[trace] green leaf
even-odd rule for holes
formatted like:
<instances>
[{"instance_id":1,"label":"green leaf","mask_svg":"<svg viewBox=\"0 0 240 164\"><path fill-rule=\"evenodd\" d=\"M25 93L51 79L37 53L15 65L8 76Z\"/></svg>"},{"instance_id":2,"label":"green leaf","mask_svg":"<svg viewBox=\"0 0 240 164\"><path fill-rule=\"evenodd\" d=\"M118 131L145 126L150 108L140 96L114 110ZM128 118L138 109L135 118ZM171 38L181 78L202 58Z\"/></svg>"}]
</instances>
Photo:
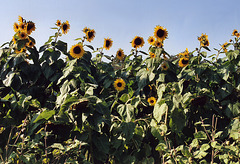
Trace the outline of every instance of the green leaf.
<instances>
[{"instance_id":1,"label":"green leaf","mask_svg":"<svg viewBox=\"0 0 240 164\"><path fill-rule=\"evenodd\" d=\"M132 122L123 122L121 125L123 135L127 140L131 140L133 136L135 129L135 124Z\"/></svg>"},{"instance_id":2,"label":"green leaf","mask_svg":"<svg viewBox=\"0 0 240 164\"><path fill-rule=\"evenodd\" d=\"M239 55L239 51L237 50L233 50L235 51L231 50L227 52L226 55L230 61L231 61L235 59L237 59L238 55Z\"/></svg>"},{"instance_id":3,"label":"green leaf","mask_svg":"<svg viewBox=\"0 0 240 164\"><path fill-rule=\"evenodd\" d=\"M208 144L204 144L200 147L200 151L207 151L210 147L210 145Z\"/></svg>"},{"instance_id":4,"label":"green leaf","mask_svg":"<svg viewBox=\"0 0 240 164\"><path fill-rule=\"evenodd\" d=\"M79 102L79 98L75 96L71 96L69 94L63 103L60 108L59 114L61 115L63 113L73 104L77 102Z\"/></svg>"},{"instance_id":5,"label":"green leaf","mask_svg":"<svg viewBox=\"0 0 240 164\"><path fill-rule=\"evenodd\" d=\"M197 131L199 132L194 133L194 138L202 140L206 140L207 138L207 137L206 133L202 131Z\"/></svg>"},{"instance_id":6,"label":"green leaf","mask_svg":"<svg viewBox=\"0 0 240 164\"><path fill-rule=\"evenodd\" d=\"M64 42L60 40L58 40L55 46L56 48L65 54L67 53L67 43Z\"/></svg>"},{"instance_id":7,"label":"green leaf","mask_svg":"<svg viewBox=\"0 0 240 164\"><path fill-rule=\"evenodd\" d=\"M196 138L194 139L193 139L191 144L190 144L194 149L194 147L198 147L199 143L197 138Z\"/></svg>"},{"instance_id":8,"label":"green leaf","mask_svg":"<svg viewBox=\"0 0 240 164\"><path fill-rule=\"evenodd\" d=\"M120 98L120 100L124 103L126 103L129 99L129 95L126 93L124 93Z\"/></svg>"},{"instance_id":9,"label":"green leaf","mask_svg":"<svg viewBox=\"0 0 240 164\"><path fill-rule=\"evenodd\" d=\"M177 133L183 131L181 130L185 127L186 121L186 116L183 110L179 108L175 108L172 113L170 119L169 125L172 130L172 131L177 132Z\"/></svg>"},{"instance_id":10,"label":"green leaf","mask_svg":"<svg viewBox=\"0 0 240 164\"><path fill-rule=\"evenodd\" d=\"M200 55L206 58L207 56L207 52L203 51L199 53L201 54Z\"/></svg>"},{"instance_id":11,"label":"green leaf","mask_svg":"<svg viewBox=\"0 0 240 164\"><path fill-rule=\"evenodd\" d=\"M163 82L165 82L165 78L166 74L164 73L160 73L159 75L159 79L158 77L157 81L165 83Z\"/></svg>"},{"instance_id":12,"label":"green leaf","mask_svg":"<svg viewBox=\"0 0 240 164\"><path fill-rule=\"evenodd\" d=\"M39 114L37 118L35 119L33 123L35 123L39 121L40 120L48 120L55 114L55 110L44 110L43 112Z\"/></svg>"},{"instance_id":13,"label":"green leaf","mask_svg":"<svg viewBox=\"0 0 240 164\"><path fill-rule=\"evenodd\" d=\"M156 103L154 107L153 113L153 117L157 120L158 124L162 119L162 116L165 114L168 109L168 107L166 103L160 104L161 103Z\"/></svg>"},{"instance_id":14,"label":"green leaf","mask_svg":"<svg viewBox=\"0 0 240 164\"><path fill-rule=\"evenodd\" d=\"M125 104L120 104L117 108L118 113L119 113L123 120L127 121L125 122L130 122L134 116L134 107L132 105L128 104L124 105Z\"/></svg>"},{"instance_id":15,"label":"green leaf","mask_svg":"<svg viewBox=\"0 0 240 164\"><path fill-rule=\"evenodd\" d=\"M151 70L149 77L149 81L152 81L155 77L155 72L154 74Z\"/></svg>"}]
</instances>

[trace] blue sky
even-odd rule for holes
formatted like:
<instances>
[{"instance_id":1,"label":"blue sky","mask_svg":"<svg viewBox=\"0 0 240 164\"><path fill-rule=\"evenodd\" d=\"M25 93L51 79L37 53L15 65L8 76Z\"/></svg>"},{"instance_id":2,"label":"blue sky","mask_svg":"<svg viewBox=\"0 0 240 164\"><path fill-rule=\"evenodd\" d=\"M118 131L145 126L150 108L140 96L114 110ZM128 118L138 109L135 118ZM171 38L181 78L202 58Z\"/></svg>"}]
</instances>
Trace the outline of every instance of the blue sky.
<instances>
[{"instance_id":1,"label":"blue sky","mask_svg":"<svg viewBox=\"0 0 240 164\"><path fill-rule=\"evenodd\" d=\"M70 29L68 34L61 37L60 39L68 43L68 51L72 45L77 43L74 39L84 36L82 30L86 26L96 31L96 37L91 43L95 48L103 46L104 38L110 37L113 41L113 45L111 49L107 51L105 49L104 53L110 55L115 55L116 51L120 48L124 49L125 54L129 54L132 48L130 43L136 35L144 37L145 45L140 49L147 52L149 45L147 42L148 37L153 35L154 29L156 25L162 26L168 30L168 38L164 43L165 50L172 55L176 54L183 51L187 48L191 51L200 46L197 37L203 33L208 35L210 43L209 49L213 50L207 54L210 55L217 52L212 48L220 48L219 44L222 44L232 38L231 34L234 29L240 30L240 2L237 0L186 0L182 1L176 0L103 0L43 0L39 1L27 0L7 0L0 7L1 21L0 40L0 44L4 43L10 40L14 34L13 27L13 23L17 21L20 14L24 19L34 21L36 25L36 30L32 34L36 41L37 47L39 47L47 41L49 36L56 32L50 28L54 26L57 19L63 21L68 20L70 24Z\"/></svg>"}]
</instances>

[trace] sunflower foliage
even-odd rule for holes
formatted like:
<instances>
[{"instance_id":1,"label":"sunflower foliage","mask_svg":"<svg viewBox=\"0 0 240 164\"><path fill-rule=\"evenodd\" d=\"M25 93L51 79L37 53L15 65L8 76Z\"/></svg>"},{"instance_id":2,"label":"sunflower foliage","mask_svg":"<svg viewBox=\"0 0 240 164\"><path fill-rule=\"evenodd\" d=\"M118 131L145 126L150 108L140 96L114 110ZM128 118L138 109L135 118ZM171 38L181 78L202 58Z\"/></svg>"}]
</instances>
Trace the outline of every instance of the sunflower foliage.
<instances>
[{"instance_id":1,"label":"sunflower foliage","mask_svg":"<svg viewBox=\"0 0 240 164\"><path fill-rule=\"evenodd\" d=\"M90 43L96 36L95 30L87 27L83 29L83 36L75 40L76 44L70 46L60 39L62 35L66 35L70 29L69 21L62 22L58 19L53 29L57 32L43 45L37 50L35 39L30 35L36 28L32 21L28 21L19 16L18 22L14 23L14 35L10 42L3 44L0 50L1 65L0 84L0 93L1 97L0 106L0 163L125 163L240 163L240 157L240 116L240 57L239 53L240 47L238 30L234 30L230 41L220 45L220 49L215 49L216 54L210 54L208 35L203 33L198 39L199 47L192 51L186 49L176 55L170 55L163 47L168 38L168 33L167 29L159 25L155 27L153 35L148 38L149 47L148 52L141 51L141 47L146 44L142 36L135 36L131 42L133 48L128 55L126 50L119 48L115 55L108 55L107 51L114 43L111 38L105 38L102 47L95 47Z\"/></svg>"}]
</instances>

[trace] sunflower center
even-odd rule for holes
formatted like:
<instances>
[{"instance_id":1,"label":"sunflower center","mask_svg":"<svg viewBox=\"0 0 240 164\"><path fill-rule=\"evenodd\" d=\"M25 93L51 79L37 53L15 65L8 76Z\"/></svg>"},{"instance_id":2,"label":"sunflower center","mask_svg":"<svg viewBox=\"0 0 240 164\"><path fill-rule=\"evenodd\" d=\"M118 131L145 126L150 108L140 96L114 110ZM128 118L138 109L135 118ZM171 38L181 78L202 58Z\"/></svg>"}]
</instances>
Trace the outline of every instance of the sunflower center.
<instances>
[{"instance_id":1,"label":"sunflower center","mask_svg":"<svg viewBox=\"0 0 240 164\"><path fill-rule=\"evenodd\" d=\"M68 24L64 24L62 28L63 28L64 31L66 31L68 26L66 25Z\"/></svg>"},{"instance_id":2,"label":"sunflower center","mask_svg":"<svg viewBox=\"0 0 240 164\"><path fill-rule=\"evenodd\" d=\"M122 83L118 82L120 83L117 83L118 88L119 87L122 87Z\"/></svg>"},{"instance_id":3,"label":"sunflower center","mask_svg":"<svg viewBox=\"0 0 240 164\"><path fill-rule=\"evenodd\" d=\"M108 40L106 40L106 47L109 47L110 45L110 41Z\"/></svg>"},{"instance_id":4,"label":"sunflower center","mask_svg":"<svg viewBox=\"0 0 240 164\"><path fill-rule=\"evenodd\" d=\"M150 103L153 104L154 102L154 100L150 100Z\"/></svg>"},{"instance_id":5,"label":"sunflower center","mask_svg":"<svg viewBox=\"0 0 240 164\"><path fill-rule=\"evenodd\" d=\"M182 63L184 64L188 64L189 60L184 60L183 58Z\"/></svg>"},{"instance_id":6,"label":"sunflower center","mask_svg":"<svg viewBox=\"0 0 240 164\"><path fill-rule=\"evenodd\" d=\"M118 52L118 56L121 57L122 55L122 53L120 52Z\"/></svg>"},{"instance_id":7,"label":"sunflower center","mask_svg":"<svg viewBox=\"0 0 240 164\"><path fill-rule=\"evenodd\" d=\"M162 37L164 36L164 30L160 29L157 31L157 36L161 38Z\"/></svg>"},{"instance_id":8,"label":"sunflower center","mask_svg":"<svg viewBox=\"0 0 240 164\"><path fill-rule=\"evenodd\" d=\"M25 36L25 34L23 33L21 33L21 37L24 38Z\"/></svg>"},{"instance_id":9,"label":"sunflower center","mask_svg":"<svg viewBox=\"0 0 240 164\"><path fill-rule=\"evenodd\" d=\"M93 36L93 32L89 32L87 33L89 38L92 38Z\"/></svg>"},{"instance_id":10,"label":"sunflower center","mask_svg":"<svg viewBox=\"0 0 240 164\"><path fill-rule=\"evenodd\" d=\"M142 39L140 38L136 38L134 41L135 45L141 45L142 41Z\"/></svg>"},{"instance_id":11,"label":"sunflower center","mask_svg":"<svg viewBox=\"0 0 240 164\"><path fill-rule=\"evenodd\" d=\"M78 46L76 46L73 50L74 53L76 54L80 54L81 52L81 48Z\"/></svg>"},{"instance_id":12,"label":"sunflower center","mask_svg":"<svg viewBox=\"0 0 240 164\"><path fill-rule=\"evenodd\" d=\"M34 27L33 24L28 24L27 29L27 31L29 31Z\"/></svg>"}]
</instances>

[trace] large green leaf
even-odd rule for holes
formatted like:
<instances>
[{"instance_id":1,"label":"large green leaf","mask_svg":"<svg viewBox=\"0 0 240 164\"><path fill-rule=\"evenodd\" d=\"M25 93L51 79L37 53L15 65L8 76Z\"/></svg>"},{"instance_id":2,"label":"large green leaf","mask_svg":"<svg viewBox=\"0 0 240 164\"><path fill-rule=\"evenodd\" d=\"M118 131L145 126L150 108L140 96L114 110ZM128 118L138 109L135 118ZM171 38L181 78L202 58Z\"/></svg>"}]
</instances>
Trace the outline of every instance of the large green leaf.
<instances>
[{"instance_id":1,"label":"large green leaf","mask_svg":"<svg viewBox=\"0 0 240 164\"><path fill-rule=\"evenodd\" d=\"M170 119L169 125L172 130L173 131L178 133L179 131L180 133L185 126L186 124L186 116L183 110L179 108L175 108L171 114Z\"/></svg>"},{"instance_id":2,"label":"large green leaf","mask_svg":"<svg viewBox=\"0 0 240 164\"><path fill-rule=\"evenodd\" d=\"M166 103L163 103L157 102L154 107L153 114L154 118L156 119L158 123L162 120L162 116L165 114L168 109L168 107Z\"/></svg>"},{"instance_id":3,"label":"large green leaf","mask_svg":"<svg viewBox=\"0 0 240 164\"><path fill-rule=\"evenodd\" d=\"M55 110L44 110L43 112L39 114L37 118L35 119L33 123L35 123L41 120L48 120L55 114Z\"/></svg>"}]
</instances>

